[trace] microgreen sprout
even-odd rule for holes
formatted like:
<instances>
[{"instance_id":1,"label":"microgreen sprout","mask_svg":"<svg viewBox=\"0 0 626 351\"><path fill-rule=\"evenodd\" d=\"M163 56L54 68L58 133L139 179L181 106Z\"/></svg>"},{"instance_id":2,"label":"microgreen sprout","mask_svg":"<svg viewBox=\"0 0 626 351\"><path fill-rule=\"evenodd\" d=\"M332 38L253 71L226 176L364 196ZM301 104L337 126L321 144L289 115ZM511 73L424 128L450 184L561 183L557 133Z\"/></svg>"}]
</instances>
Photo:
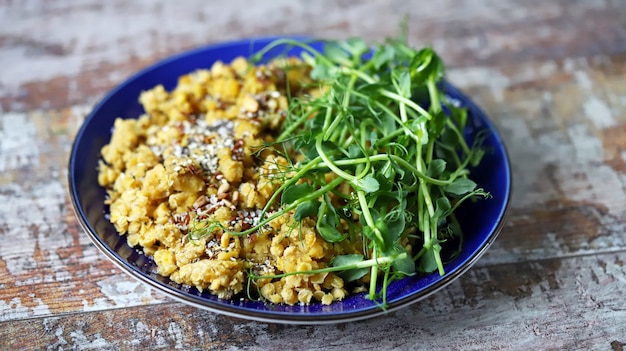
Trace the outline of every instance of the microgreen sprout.
<instances>
[{"instance_id":1,"label":"microgreen sprout","mask_svg":"<svg viewBox=\"0 0 626 351\"><path fill-rule=\"evenodd\" d=\"M300 155L283 172L290 175L267 202L257 226L234 234L241 235L252 234L277 217L292 211L295 220L314 219L319 236L329 242L349 241L357 233L364 244L363 253L336 256L328 267L309 271L257 276L251 273L250 279L280 278L288 275L336 272L347 282L359 280L369 273L369 298L378 301L385 307L388 287L391 281L415 274L436 272L445 275L444 248L456 255L461 250L462 234L454 212L463 202L490 195L469 178L471 166L476 166L484 154L480 134L470 145L463 137L467 122L467 110L448 103L441 89L444 67L440 58L430 47L415 51L402 41L389 40L370 50L363 40L332 41L324 42L323 50L318 50L308 43L281 38L259 52L251 60L260 60L272 49L286 45L301 48L304 52L300 57L311 69L311 77L320 88L320 96L291 99L289 112L274 145L281 150L292 150ZM350 195L336 191L340 184L350 185ZM340 208L333 206L332 198L338 198L346 204ZM456 246L446 247L448 240ZM214 226L204 226L214 231Z\"/></svg>"}]
</instances>

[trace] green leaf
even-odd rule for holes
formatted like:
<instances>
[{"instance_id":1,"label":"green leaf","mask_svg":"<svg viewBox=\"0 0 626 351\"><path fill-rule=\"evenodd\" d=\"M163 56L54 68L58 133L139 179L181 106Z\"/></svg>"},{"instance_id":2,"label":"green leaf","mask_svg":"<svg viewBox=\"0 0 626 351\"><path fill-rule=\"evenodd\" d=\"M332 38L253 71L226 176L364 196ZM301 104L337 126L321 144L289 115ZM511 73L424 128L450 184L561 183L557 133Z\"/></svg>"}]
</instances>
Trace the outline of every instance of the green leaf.
<instances>
[{"instance_id":1,"label":"green leaf","mask_svg":"<svg viewBox=\"0 0 626 351\"><path fill-rule=\"evenodd\" d=\"M362 234L377 245L378 246L382 248L384 244L376 234L372 228L368 226L363 226L362 229Z\"/></svg>"},{"instance_id":2,"label":"green leaf","mask_svg":"<svg viewBox=\"0 0 626 351\"><path fill-rule=\"evenodd\" d=\"M316 65L316 61L314 56L308 52L304 51L300 55L303 61L310 66L314 66Z\"/></svg>"},{"instance_id":3,"label":"green leaf","mask_svg":"<svg viewBox=\"0 0 626 351\"><path fill-rule=\"evenodd\" d=\"M472 191L476 188L477 184L473 181L469 179L465 178L457 178L453 183L444 187L444 190L449 193L455 195L463 195Z\"/></svg>"},{"instance_id":4,"label":"green leaf","mask_svg":"<svg viewBox=\"0 0 626 351\"><path fill-rule=\"evenodd\" d=\"M445 112L441 110L436 113L432 111L432 105L431 107L431 116L433 117L429 124L428 129L434 139L438 138L443 132L448 117Z\"/></svg>"},{"instance_id":5,"label":"green leaf","mask_svg":"<svg viewBox=\"0 0 626 351\"><path fill-rule=\"evenodd\" d=\"M426 174L431 177L436 178L440 176L445 170L446 166L446 161L442 159L434 159L429 163Z\"/></svg>"},{"instance_id":6,"label":"green leaf","mask_svg":"<svg viewBox=\"0 0 626 351\"><path fill-rule=\"evenodd\" d=\"M369 226L364 216L360 215L359 219L361 226L361 231L363 235L369 239L376 245L380 248L383 248L385 244L383 241L384 239L377 235L376 230L381 230L376 226L381 218L380 213L374 208L370 208L369 211L373 221L374 225L373 227Z\"/></svg>"},{"instance_id":7,"label":"green leaf","mask_svg":"<svg viewBox=\"0 0 626 351\"><path fill-rule=\"evenodd\" d=\"M376 220L375 224L378 229L382 234L383 240L383 245L382 249L386 251L396 246L397 242L404 230L405 226L405 220L403 215L399 211L388 213L385 217L382 217Z\"/></svg>"},{"instance_id":8,"label":"green leaf","mask_svg":"<svg viewBox=\"0 0 626 351\"><path fill-rule=\"evenodd\" d=\"M428 250L420 257L419 267L420 271L424 272L429 273L436 271L438 267L437 268L437 263L435 259L435 252L432 248Z\"/></svg>"},{"instance_id":9,"label":"green leaf","mask_svg":"<svg viewBox=\"0 0 626 351\"><path fill-rule=\"evenodd\" d=\"M302 148L298 149L301 150L302 154L309 160L312 160L318 157L319 155L316 148L314 147L307 147L306 148Z\"/></svg>"},{"instance_id":10,"label":"green leaf","mask_svg":"<svg viewBox=\"0 0 626 351\"><path fill-rule=\"evenodd\" d=\"M348 53L342 48L336 44L330 44L325 46L324 51L327 58L334 62L338 64L344 64L349 63L350 58Z\"/></svg>"},{"instance_id":11,"label":"green leaf","mask_svg":"<svg viewBox=\"0 0 626 351\"><path fill-rule=\"evenodd\" d=\"M343 234L336 229L335 223L334 216L327 214L323 214L318 220L316 227L321 237L328 242L333 243L342 241L348 236L345 234Z\"/></svg>"},{"instance_id":12,"label":"green leaf","mask_svg":"<svg viewBox=\"0 0 626 351\"><path fill-rule=\"evenodd\" d=\"M413 78L423 82L429 81L438 81L443 77L444 69L442 61L436 53L430 48L424 48L416 53L413 58L410 65L412 77Z\"/></svg>"},{"instance_id":13,"label":"green leaf","mask_svg":"<svg viewBox=\"0 0 626 351\"><path fill-rule=\"evenodd\" d=\"M448 108L450 112L450 116L459 129L462 130L464 129L467 123L467 109L463 108L453 107L455 106L448 106Z\"/></svg>"},{"instance_id":14,"label":"green leaf","mask_svg":"<svg viewBox=\"0 0 626 351\"><path fill-rule=\"evenodd\" d=\"M337 153L339 149L336 143L335 143L331 141L327 140L322 142L322 149L324 153L330 156L331 155L333 155Z\"/></svg>"},{"instance_id":15,"label":"green leaf","mask_svg":"<svg viewBox=\"0 0 626 351\"><path fill-rule=\"evenodd\" d=\"M294 214L294 219L297 221L301 221L305 218L317 213L320 205L320 201L316 200L309 200L311 201L304 202L298 205Z\"/></svg>"},{"instance_id":16,"label":"green leaf","mask_svg":"<svg viewBox=\"0 0 626 351\"><path fill-rule=\"evenodd\" d=\"M342 255L334 256L336 257L332 260L331 267L351 266L364 260L364 256L360 254L344 254L346 255Z\"/></svg>"},{"instance_id":17,"label":"green leaf","mask_svg":"<svg viewBox=\"0 0 626 351\"><path fill-rule=\"evenodd\" d=\"M379 190L380 186L379 182L370 174L369 174L363 178L358 180L356 185L365 192L368 193L373 193Z\"/></svg>"},{"instance_id":18,"label":"green leaf","mask_svg":"<svg viewBox=\"0 0 626 351\"><path fill-rule=\"evenodd\" d=\"M317 62L312 69L310 74L311 78L315 80L326 81L334 80L337 74L337 68L324 63Z\"/></svg>"},{"instance_id":19,"label":"green leaf","mask_svg":"<svg viewBox=\"0 0 626 351\"><path fill-rule=\"evenodd\" d=\"M461 237L462 232L459 223L456 221L451 221L448 226L451 234L455 237Z\"/></svg>"},{"instance_id":20,"label":"green leaf","mask_svg":"<svg viewBox=\"0 0 626 351\"><path fill-rule=\"evenodd\" d=\"M380 213L377 209L373 208L370 208L370 213L372 218L374 222L377 222L381 217Z\"/></svg>"},{"instance_id":21,"label":"green leaf","mask_svg":"<svg viewBox=\"0 0 626 351\"><path fill-rule=\"evenodd\" d=\"M318 211L318 219L316 224L316 228L318 232L323 239L331 243L343 241L348 235L342 233L337 230L336 226L340 221L340 220L335 210L327 196L324 196L324 201L320 205Z\"/></svg>"},{"instance_id":22,"label":"green leaf","mask_svg":"<svg viewBox=\"0 0 626 351\"><path fill-rule=\"evenodd\" d=\"M416 272L416 267L415 262L409 252L399 243L397 242L392 246L382 251L384 257L392 258L392 266L395 272L400 273L404 275L412 275Z\"/></svg>"},{"instance_id":23,"label":"green leaf","mask_svg":"<svg viewBox=\"0 0 626 351\"><path fill-rule=\"evenodd\" d=\"M368 136L368 140L370 144L370 145L374 145L378 140L379 138L378 133L376 130L372 130L369 134Z\"/></svg>"},{"instance_id":24,"label":"green leaf","mask_svg":"<svg viewBox=\"0 0 626 351\"><path fill-rule=\"evenodd\" d=\"M403 71L400 75L398 79L398 83L400 91L399 92L403 97L410 98L411 96L411 79L410 75L408 71Z\"/></svg>"},{"instance_id":25,"label":"green leaf","mask_svg":"<svg viewBox=\"0 0 626 351\"><path fill-rule=\"evenodd\" d=\"M362 157L363 155L361 148L356 144L351 144L348 148L348 156L353 159L356 158Z\"/></svg>"},{"instance_id":26,"label":"green leaf","mask_svg":"<svg viewBox=\"0 0 626 351\"><path fill-rule=\"evenodd\" d=\"M395 50L393 46L389 45L385 45L384 47L378 49L373 59L374 61L374 66L376 70L380 70L380 68L386 65L390 62L392 62L395 57Z\"/></svg>"},{"instance_id":27,"label":"green leaf","mask_svg":"<svg viewBox=\"0 0 626 351\"><path fill-rule=\"evenodd\" d=\"M313 133L309 130L300 135L299 138L295 139L293 143L293 148L300 151L308 160L312 160L318 157L319 155L315 146L315 141L313 137Z\"/></svg>"},{"instance_id":28,"label":"green leaf","mask_svg":"<svg viewBox=\"0 0 626 351\"><path fill-rule=\"evenodd\" d=\"M388 230L387 234L392 238L394 242L401 236L405 229L406 223L404 215L401 211L390 212L385 218L386 223L387 221L387 228Z\"/></svg>"},{"instance_id":29,"label":"green leaf","mask_svg":"<svg viewBox=\"0 0 626 351\"><path fill-rule=\"evenodd\" d=\"M352 269L348 270L338 273L338 276L342 278L345 282L350 282L355 281L361 278L367 274L369 270L369 268L358 268L356 269Z\"/></svg>"},{"instance_id":30,"label":"green leaf","mask_svg":"<svg viewBox=\"0 0 626 351\"><path fill-rule=\"evenodd\" d=\"M429 139L429 136L426 125L427 121L425 118L417 118L419 119L414 119L409 122L411 131L418 137L419 142L423 145L427 144Z\"/></svg>"},{"instance_id":31,"label":"green leaf","mask_svg":"<svg viewBox=\"0 0 626 351\"><path fill-rule=\"evenodd\" d=\"M391 162L391 164L393 167L397 176L400 180L404 180L405 178L406 172L407 171L395 162Z\"/></svg>"},{"instance_id":32,"label":"green leaf","mask_svg":"<svg viewBox=\"0 0 626 351\"><path fill-rule=\"evenodd\" d=\"M348 50L354 56L360 56L368 52L369 48L367 44L363 39L359 38L351 38L347 40L347 44L349 45Z\"/></svg>"},{"instance_id":33,"label":"green leaf","mask_svg":"<svg viewBox=\"0 0 626 351\"><path fill-rule=\"evenodd\" d=\"M437 198L436 203L436 208L435 213L440 213L442 214L451 209L451 204L448 198L444 196Z\"/></svg>"},{"instance_id":34,"label":"green leaf","mask_svg":"<svg viewBox=\"0 0 626 351\"><path fill-rule=\"evenodd\" d=\"M376 175L376 178L379 184L379 191L388 192L392 190L394 182L393 183L395 176L396 172L394 168L391 163L387 163L383 166L383 170Z\"/></svg>"},{"instance_id":35,"label":"green leaf","mask_svg":"<svg viewBox=\"0 0 626 351\"><path fill-rule=\"evenodd\" d=\"M305 183L295 184L288 187L283 191L281 198L281 202L284 206L292 203L301 198L311 193L315 190L311 184Z\"/></svg>"},{"instance_id":36,"label":"green leaf","mask_svg":"<svg viewBox=\"0 0 626 351\"><path fill-rule=\"evenodd\" d=\"M443 196L436 199L436 205L435 212L433 217L438 218L445 216L445 215L451 208L451 204L448 198L444 196Z\"/></svg>"},{"instance_id":37,"label":"green leaf","mask_svg":"<svg viewBox=\"0 0 626 351\"><path fill-rule=\"evenodd\" d=\"M336 256L331 263L331 266L335 267L352 266L358 263L363 261L363 255L357 254L349 254L345 255ZM357 268L347 269L343 271L338 274L345 282L349 282L357 280L363 277L370 269L366 267L364 268Z\"/></svg>"},{"instance_id":38,"label":"green leaf","mask_svg":"<svg viewBox=\"0 0 626 351\"><path fill-rule=\"evenodd\" d=\"M480 163L485 154L485 150L483 149L476 149L478 150L474 150L474 151L471 155L470 163L473 167L477 167Z\"/></svg>"},{"instance_id":39,"label":"green leaf","mask_svg":"<svg viewBox=\"0 0 626 351\"><path fill-rule=\"evenodd\" d=\"M416 266L415 262L410 255L407 255L402 258L398 258L396 259L392 262L392 266L396 272L398 272L402 273L406 275L414 275L416 271Z\"/></svg>"}]
</instances>

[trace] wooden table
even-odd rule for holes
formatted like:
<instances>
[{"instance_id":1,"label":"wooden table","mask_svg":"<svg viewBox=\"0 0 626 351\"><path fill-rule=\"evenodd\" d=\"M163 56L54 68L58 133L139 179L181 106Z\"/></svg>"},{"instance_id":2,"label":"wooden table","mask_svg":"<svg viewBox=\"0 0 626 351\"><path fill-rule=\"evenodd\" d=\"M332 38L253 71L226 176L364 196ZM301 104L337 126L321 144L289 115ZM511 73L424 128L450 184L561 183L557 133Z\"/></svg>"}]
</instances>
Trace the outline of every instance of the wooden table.
<instances>
[{"instance_id":1,"label":"wooden table","mask_svg":"<svg viewBox=\"0 0 626 351\"><path fill-rule=\"evenodd\" d=\"M251 350L439 349L463 350L622 350L626 341L626 8L622 0L499 1L457 0L414 2L396 0L356 1L136 1L3 0L0 9L0 350L116 350L120 349ZM221 316L177 303L126 276L95 249L77 223L67 196L67 160L73 137L87 113L104 94L131 74L160 59L189 48L225 40L272 34L300 34L330 38L363 37L372 43L397 34L403 16L410 16L409 39L414 46L433 45L448 65L448 78L481 105L501 131L510 153L514 176L514 193L507 224L493 247L466 275L432 297L386 316L360 322L322 326L297 326L266 324Z\"/></svg>"}]
</instances>

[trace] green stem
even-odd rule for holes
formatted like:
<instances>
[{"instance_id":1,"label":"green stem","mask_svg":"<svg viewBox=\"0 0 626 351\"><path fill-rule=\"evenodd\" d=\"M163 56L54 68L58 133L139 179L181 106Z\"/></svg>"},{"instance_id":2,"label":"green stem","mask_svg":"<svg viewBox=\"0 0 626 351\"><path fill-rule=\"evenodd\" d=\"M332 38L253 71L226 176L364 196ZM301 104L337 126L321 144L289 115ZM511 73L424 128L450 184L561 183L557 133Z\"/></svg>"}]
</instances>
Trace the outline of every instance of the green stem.
<instances>
[{"instance_id":1,"label":"green stem","mask_svg":"<svg viewBox=\"0 0 626 351\"><path fill-rule=\"evenodd\" d=\"M335 118L333 122L326 128L323 139L326 141L337 127L338 125L342 123L345 117L345 112L349 106L350 98L350 93L357 79L357 75L353 75L350 80L346 89L345 95L343 96L342 107L338 114Z\"/></svg>"},{"instance_id":2,"label":"green stem","mask_svg":"<svg viewBox=\"0 0 626 351\"><path fill-rule=\"evenodd\" d=\"M429 112L422 107L418 104L413 101L398 94L387 90L380 89L379 92L382 95L393 99L399 102L403 103L417 111L424 116L429 120L433 119Z\"/></svg>"},{"instance_id":3,"label":"green stem","mask_svg":"<svg viewBox=\"0 0 626 351\"><path fill-rule=\"evenodd\" d=\"M316 108L309 111L304 112L303 114L294 121L290 121L290 123L284 123L284 129L277 138L275 142L282 142L288 139L293 137L294 131L313 115L314 115L319 108Z\"/></svg>"},{"instance_id":4,"label":"green stem","mask_svg":"<svg viewBox=\"0 0 626 351\"><path fill-rule=\"evenodd\" d=\"M378 245L376 241L379 243L383 243L384 241L382 234L376 226L370 211L369 210L369 205L364 191L358 189L357 194L363 217L367 225L374 233L376 240L373 246L372 253L372 257L374 260L378 259ZM376 293L376 289L378 270L378 265L371 266L370 279L370 284L369 295L372 300L375 299Z\"/></svg>"},{"instance_id":5,"label":"green stem","mask_svg":"<svg viewBox=\"0 0 626 351\"><path fill-rule=\"evenodd\" d=\"M278 211L273 214L266 219L259 222L259 224L244 231L238 232L230 231L223 228L224 231L230 234L235 236L239 236L251 234L259 230L264 225L292 210L296 209L300 204L308 201L316 199L322 195L330 191L336 187L344 181L344 179L337 177L322 187L315 191L307 195L302 197L290 204L285 207L280 211Z\"/></svg>"},{"instance_id":6,"label":"green stem","mask_svg":"<svg viewBox=\"0 0 626 351\"><path fill-rule=\"evenodd\" d=\"M433 114L434 115L438 115L441 111L441 105L439 97L439 92L436 87L436 82L432 79L427 79L427 88L429 93L430 103L430 108ZM432 136L429 140L426 152L426 163L431 163L433 154L435 140L439 135L435 136Z\"/></svg>"},{"instance_id":7,"label":"green stem","mask_svg":"<svg viewBox=\"0 0 626 351\"><path fill-rule=\"evenodd\" d=\"M349 174L344 171L336 166L328 157L325 153L322 147L322 138L318 137L315 145L320 158L324 161L326 167L327 167L336 174L340 177L350 182L354 182L358 180L356 176Z\"/></svg>"},{"instance_id":8,"label":"green stem","mask_svg":"<svg viewBox=\"0 0 626 351\"><path fill-rule=\"evenodd\" d=\"M453 122L449 119L447 120L446 121L446 125L454 132L458 139L459 144L461 147L465 155L469 154L471 151L469 147L465 141L463 134Z\"/></svg>"},{"instance_id":9,"label":"green stem","mask_svg":"<svg viewBox=\"0 0 626 351\"><path fill-rule=\"evenodd\" d=\"M329 102L329 106L326 107L326 111L324 121L323 130L328 131L329 128L332 122L333 112L333 110L331 106L331 102L334 97L333 96L334 94L332 90L329 94L328 98ZM324 137L324 141L328 138Z\"/></svg>"},{"instance_id":10,"label":"green stem","mask_svg":"<svg viewBox=\"0 0 626 351\"><path fill-rule=\"evenodd\" d=\"M314 169L322 160L319 156L309 162L300 169L298 171L295 175L291 177L278 188L267 201L259 217L261 219L263 219L265 215L278 196L288 187L300 180L307 173L312 169Z\"/></svg>"},{"instance_id":11,"label":"green stem","mask_svg":"<svg viewBox=\"0 0 626 351\"><path fill-rule=\"evenodd\" d=\"M424 180L425 182L440 186L445 186L454 182L458 177L467 173L468 171L464 169L459 169L451 174L449 178L445 180L433 178L418 169L403 158L399 156L391 154L378 154L372 156L360 158L340 160L333 161L334 166L339 166L354 165L367 162L368 159L371 162L392 161L402 166L419 178ZM317 169L330 168L325 162L319 162L311 169Z\"/></svg>"},{"instance_id":12,"label":"green stem","mask_svg":"<svg viewBox=\"0 0 626 351\"><path fill-rule=\"evenodd\" d=\"M371 266L370 271L370 276L369 297L373 301L376 297L376 290L378 274L378 265L380 263L377 250L377 246L375 244L372 250L372 254L373 260L375 260L378 264L374 265Z\"/></svg>"},{"instance_id":13,"label":"green stem","mask_svg":"<svg viewBox=\"0 0 626 351\"><path fill-rule=\"evenodd\" d=\"M440 102L438 89L436 87L436 83L433 79L428 79L427 83L427 87L429 94L431 110L435 113L439 113L441 110L441 104Z\"/></svg>"},{"instance_id":14,"label":"green stem","mask_svg":"<svg viewBox=\"0 0 626 351\"><path fill-rule=\"evenodd\" d=\"M365 268L371 268L392 263L396 260L406 259L409 253L403 252L395 256L386 256L365 260L348 265L329 267L312 270L306 270L286 273L271 275L262 275L262 276L250 274L250 278L255 279L278 279L289 276L299 274L312 274L338 272L349 270Z\"/></svg>"},{"instance_id":15,"label":"green stem","mask_svg":"<svg viewBox=\"0 0 626 351\"><path fill-rule=\"evenodd\" d=\"M404 130L402 129L398 129L391 133L390 133L379 139L376 142L373 146L373 148L375 148L383 146L392 140L403 134Z\"/></svg>"}]
</instances>

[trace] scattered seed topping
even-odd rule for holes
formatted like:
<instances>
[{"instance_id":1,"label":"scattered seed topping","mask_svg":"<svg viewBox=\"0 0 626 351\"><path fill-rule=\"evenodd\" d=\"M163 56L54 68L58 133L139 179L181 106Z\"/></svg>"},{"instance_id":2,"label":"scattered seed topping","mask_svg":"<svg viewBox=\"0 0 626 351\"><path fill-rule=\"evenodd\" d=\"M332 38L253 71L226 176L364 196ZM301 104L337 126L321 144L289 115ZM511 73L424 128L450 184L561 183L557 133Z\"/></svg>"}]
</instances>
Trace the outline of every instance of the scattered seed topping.
<instances>
[{"instance_id":1,"label":"scattered seed topping","mask_svg":"<svg viewBox=\"0 0 626 351\"><path fill-rule=\"evenodd\" d=\"M185 167L193 174L217 175L218 171L218 151L225 148L232 149L237 145L234 139L234 125L233 121L225 120L219 120L210 125L202 118L195 118L197 119L183 121L177 124L177 127L187 140L186 145L178 144L172 145L172 155L176 158L171 162L174 167L174 171L179 172ZM166 149L152 144L151 148L155 155L162 158Z\"/></svg>"},{"instance_id":2,"label":"scattered seed topping","mask_svg":"<svg viewBox=\"0 0 626 351\"><path fill-rule=\"evenodd\" d=\"M259 224L262 211L259 209L255 210L238 210L235 215L229 222L229 226L231 230L236 228L237 224L241 226L241 230L246 230Z\"/></svg>"},{"instance_id":3,"label":"scattered seed topping","mask_svg":"<svg viewBox=\"0 0 626 351\"><path fill-rule=\"evenodd\" d=\"M209 259L212 259L217 258L217 255L222 252L228 252L234 249L235 248L235 244L234 242L230 242L227 248L222 247L220 241L216 238L214 238L208 241L207 240L205 252Z\"/></svg>"},{"instance_id":4,"label":"scattered seed topping","mask_svg":"<svg viewBox=\"0 0 626 351\"><path fill-rule=\"evenodd\" d=\"M272 263L269 259L264 260L266 261L260 262L253 262L252 267L253 273L258 276L275 274L276 270L275 266Z\"/></svg>"}]
</instances>

